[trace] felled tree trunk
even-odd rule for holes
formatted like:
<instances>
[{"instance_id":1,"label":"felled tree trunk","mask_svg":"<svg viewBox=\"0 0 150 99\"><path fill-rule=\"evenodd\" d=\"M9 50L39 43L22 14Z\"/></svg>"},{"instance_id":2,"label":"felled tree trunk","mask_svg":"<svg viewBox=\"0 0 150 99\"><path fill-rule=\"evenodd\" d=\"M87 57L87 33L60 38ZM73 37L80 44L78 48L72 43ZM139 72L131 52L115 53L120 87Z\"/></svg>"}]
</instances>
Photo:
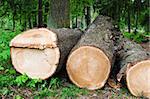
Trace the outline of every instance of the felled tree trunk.
<instances>
[{"instance_id":1,"label":"felled tree trunk","mask_svg":"<svg viewBox=\"0 0 150 99\"><path fill-rule=\"evenodd\" d=\"M110 18L102 16L98 16L91 26L88 29L76 45L71 52L67 61L67 70L69 77L73 83L80 87L81 88L86 88L92 90L97 89L103 87L109 75L112 64L113 66L114 60L114 50L113 31L111 31L114 27L110 21L111 21Z\"/></svg>"},{"instance_id":2,"label":"felled tree trunk","mask_svg":"<svg viewBox=\"0 0 150 99\"><path fill-rule=\"evenodd\" d=\"M49 30L47 29L41 28L39 29L35 29L29 30L17 36L12 40L10 44L11 48L11 56L13 65L15 69L19 72L23 74L25 73L26 74L30 77L32 78L43 79L49 78L51 76L57 71L55 70L60 70L60 69L68 54L71 49L75 44L80 37L82 33L82 32L78 30L64 29Z\"/></svg>"},{"instance_id":3,"label":"felled tree trunk","mask_svg":"<svg viewBox=\"0 0 150 99\"><path fill-rule=\"evenodd\" d=\"M58 71L63 67L61 66L65 66L66 64L67 58L71 50L81 37L81 35L84 33L77 29L71 29L63 28L61 29L49 29L52 31L56 33L58 38L58 45L60 52L61 53L59 62L57 70Z\"/></svg>"},{"instance_id":4,"label":"felled tree trunk","mask_svg":"<svg viewBox=\"0 0 150 99\"><path fill-rule=\"evenodd\" d=\"M150 59L149 59L150 57L148 53L139 45L134 42L130 41L127 39L123 38L120 44L120 46L121 44L123 49L119 52L119 61L120 71L117 76L118 81L120 81L122 77L126 79L127 84L128 88L133 95L138 96L143 96L150 97Z\"/></svg>"}]
</instances>

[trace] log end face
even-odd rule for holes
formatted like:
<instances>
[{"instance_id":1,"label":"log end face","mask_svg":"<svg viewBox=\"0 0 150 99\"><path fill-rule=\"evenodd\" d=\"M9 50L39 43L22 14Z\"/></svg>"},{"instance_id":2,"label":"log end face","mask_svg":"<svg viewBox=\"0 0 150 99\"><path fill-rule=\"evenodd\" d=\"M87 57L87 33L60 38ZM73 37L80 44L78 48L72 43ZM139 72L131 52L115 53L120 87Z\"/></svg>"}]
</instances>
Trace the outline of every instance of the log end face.
<instances>
[{"instance_id":1,"label":"log end face","mask_svg":"<svg viewBox=\"0 0 150 99\"><path fill-rule=\"evenodd\" d=\"M131 93L136 96L144 96L150 98L150 60L145 60L137 63L133 66L127 71L126 82L127 80L127 85Z\"/></svg>"},{"instance_id":2,"label":"log end face","mask_svg":"<svg viewBox=\"0 0 150 99\"><path fill-rule=\"evenodd\" d=\"M52 48L57 47L57 35L53 32L45 28L40 28L38 29L34 29L28 30L18 35L13 39L11 40L10 45L12 47L20 47L24 48L22 47L29 48L40 48L38 49Z\"/></svg>"},{"instance_id":3,"label":"log end face","mask_svg":"<svg viewBox=\"0 0 150 99\"><path fill-rule=\"evenodd\" d=\"M20 48L16 48L12 47L11 49L11 53L12 63L14 67L19 73L28 75L30 78L37 79L46 79L54 74L56 70L60 55L59 49L57 48L52 49L48 48L47 48L43 50L36 49Z\"/></svg>"},{"instance_id":4,"label":"log end face","mask_svg":"<svg viewBox=\"0 0 150 99\"><path fill-rule=\"evenodd\" d=\"M81 46L83 47L79 47L79 48L72 52L67 61L67 70L69 77L73 83L80 87L81 88L86 88L90 90L94 90L103 87L109 75L111 66L108 58L104 53L104 52L99 49L95 47L89 46Z\"/></svg>"}]
</instances>

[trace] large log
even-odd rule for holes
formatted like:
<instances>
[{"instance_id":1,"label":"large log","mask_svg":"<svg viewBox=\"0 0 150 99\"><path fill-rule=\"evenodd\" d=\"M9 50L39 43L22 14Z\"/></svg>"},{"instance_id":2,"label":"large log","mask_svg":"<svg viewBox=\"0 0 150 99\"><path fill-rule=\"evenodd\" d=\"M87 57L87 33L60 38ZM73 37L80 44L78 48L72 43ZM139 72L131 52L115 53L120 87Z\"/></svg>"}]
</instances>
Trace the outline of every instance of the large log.
<instances>
[{"instance_id":1,"label":"large log","mask_svg":"<svg viewBox=\"0 0 150 99\"><path fill-rule=\"evenodd\" d=\"M19 72L23 74L27 74L29 77L39 79L46 79L53 75L56 71L60 70L61 66L64 65L65 60L69 53L69 52L76 43L82 34L82 32L78 30L66 29L65 28L61 29L53 29L49 30L44 28L39 28L41 29L32 29L24 32L20 34L13 39L10 44L11 48L11 53L12 63L15 69Z\"/></svg>"},{"instance_id":2,"label":"large log","mask_svg":"<svg viewBox=\"0 0 150 99\"><path fill-rule=\"evenodd\" d=\"M114 47L114 43L113 36L114 32L112 31L114 28L110 18L109 17L99 16L96 19L81 38L79 41L72 50L68 58L67 63L67 72L71 81L79 87L82 88L86 88L90 90L98 89L99 88L103 87L109 75L112 64L113 66L114 60L114 51L115 53Z\"/></svg>"},{"instance_id":3,"label":"large log","mask_svg":"<svg viewBox=\"0 0 150 99\"><path fill-rule=\"evenodd\" d=\"M138 96L142 96L149 97L150 99L150 58L149 53L142 48L139 44L136 44L136 43L124 38L121 38L120 43L121 46L122 44L122 50L118 52L119 57L118 55L119 60L118 60L120 68L121 68L120 71L117 76L118 81L122 80L120 79L122 78L126 79L127 85L128 88L133 95Z\"/></svg>"}]
</instances>

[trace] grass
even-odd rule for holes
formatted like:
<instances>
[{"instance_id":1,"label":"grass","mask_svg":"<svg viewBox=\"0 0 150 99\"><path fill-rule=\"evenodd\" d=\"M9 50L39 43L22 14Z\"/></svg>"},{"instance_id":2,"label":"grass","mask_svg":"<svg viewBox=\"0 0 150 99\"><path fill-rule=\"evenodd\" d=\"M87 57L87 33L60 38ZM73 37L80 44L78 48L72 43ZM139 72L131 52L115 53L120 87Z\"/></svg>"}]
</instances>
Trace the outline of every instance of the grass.
<instances>
[{"instance_id":1,"label":"grass","mask_svg":"<svg viewBox=\"0 0 150 99\"><path fill-rule=\"evenodd\" d=\"M9 44L10 40L15 36L20 33L20 31L16 31L16 32L0 30L1 31L0 34L0 98L5 99L10 99L14 98L15 99L24 99L31 98L35 99L48 98L48 99L53 98L60 99L64 99L68 98L71 99L79 97L79 98L84 97L82 98L91 97L97 97L101 98L104 97L108 97L111 99L123 99L121 98L128 99L135 99L135 97L131 96L131 95L126 88L121 88L119 91L115 89L110 88L109 86L105 86L103 89L94 91L89 91L85 89L81 89L77 87L73 84L66 78L61 78L60 76L56 76L51 78L47 80L30 79L26 74L22 75L16 72L11 63L10 55L10 51Z\"/></svg>"}]
</instances>

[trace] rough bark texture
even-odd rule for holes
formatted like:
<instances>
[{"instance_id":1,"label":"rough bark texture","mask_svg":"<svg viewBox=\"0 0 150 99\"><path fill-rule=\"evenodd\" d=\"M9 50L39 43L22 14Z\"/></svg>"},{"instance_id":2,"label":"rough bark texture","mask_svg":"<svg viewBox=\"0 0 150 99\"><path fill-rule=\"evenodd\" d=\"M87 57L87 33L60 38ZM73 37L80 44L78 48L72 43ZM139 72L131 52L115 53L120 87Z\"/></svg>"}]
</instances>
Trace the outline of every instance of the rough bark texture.
<instances>
[{"instance_id":1,"label":"rough bark texture","mask_svg":"<svg viewBox=\"0 0 150 99\"><path fill-rule=\"evenodd\" d=\"M51 0L50 3L50 14L48 22L49 20L48 25L48 27L55 28L60 28L64 27L69 28L70 26L70 16L69 12L70 14L69 8L70 10L69 3L71 1L67 0Z\"/></svg>"},{"instance_id":2,"label":"rough bark texture","mask_svg":"<svg viewBox=\"0 0 150 99\"><path fill-rule=\"evenodd\" d=\"M40 29L43 25L43 21L42 18L43 20L42 13L42 0L38 0L38 26Z\"/></svg>"},{"instance_id":3,"label":"rough bark texture","mask_svg":"<svg viewBox=\"0 0 150 99\"><path fill-rule=\"evenodd\" d=\"M81 36L81 38L73 49L72 52L78 48L82 46L91 46L96 47L104 51L104 52L110 60L110 61L113 65L114 62L114 59L113 59L115 51L114 45L115 41L113 40L115 32L113 31L114 27L112 23L110 21L112 20L108 17L104 16L98 16L95 21L91 24L87 31Z\"/></svg>"},{"instance_id":4,"label":"rough bark texture","mask_svg":"<svg viewBox=\"0 0 150 99\"><path fill-rule=\"evenodd\" d=\"M149 52L145 51L139 44L136 44L136 43L124 38L121 38L121 36L119 37L123 40L120 41L120 44L122 47L121 51L118 52L118 60L120 68L120 70L118 74L117 75L117 80L120 81L121 81L122 78L126 79L127 84L128 88L133 95L138 96L142 96L150 97L150 85L148 84L150 81L149 82L150 76L147 75L150 73L150 56ZM133 86L134 85L136 86Z\"/></svg>"},{"instance_id":5,"label":"rough bark texture","mask_svg":"<svg viewBox=\"0 0 150 99\"><path fill-rule=\"evenodd\" d=\"M108 58L109 62L108 64L113 65L114 61L114 52L115 54L114 43L113 36L115 32L113 31L114 27L112 23L110 18L109 17L99 16L98 16L94 22L93 22L85 33L86 34L83 34L81 38L74 48L73 48L72 52L71 52L67 62L67 71L70 78L73 82L74 83L78 86L84 88L82 87L86 87L88 89L97 89L103 87L106 81L106 79L102 82L96 82L98 83L102 83L99 85L91 86L92 80L90 83L90 80L86 86L86 84L82 86L80 82L80 84L75 81L75 79L73 79L71 73L72 71L69 69L70 67L73 68L73 65L74 63L71 63L71 61L72 56L74 52L83 47L85 47L85 51L86 49L86 48L90 50L94 50L98 52L98 50L103 52L107 58ZM78 60L81 62L77 62L76 66L83 62L85 60L83 59L82 61ZM83 75L82 74L77 77L78 78L76 79L81 78L79 77ZM96 70L96 69L93 71L103 71L101 70ZM94 76L98 76L97 78L100 78L97 74ZM97 55L97 56L94 57L102 57ZM87 61L91 61L87 59L86 61ZM107 77L105 78L108 78L108 76L106 73ZM110 68L107 70L110 71ZM97 63L101 63L101 61ZM79 67L77 71L80 69ZM95 60L97 59L92 58ZM82 83L86 83L86 80L85 82ZM77 57L80 58L80 57L81 56ZM84 56L87 57L89 56ZM72 64L71 66L70 63ZM86 63L88 62L84 62ZM82 69L82 66L81 67ZM88 69L88 66L87 67ZM83 71L84 73L84 70Z\"/></svg>"},{"instance_id":6,"label":"rough bark texture","mask_svg":"<svg viewBox=\"0 0 150 99\"><path fill-rule=\"evenodd\" d=\"M77 29L71 29L63 28L61 29L49 29L51 30L57 34L58 40L58 46L60 50L61 55L60 56L59 64L57 65L59 65L57 69L58 72L61 68L61 67L67 65L65 64L68 56L71 50L78 41L83 33L79 30Z\"/></svg>"},{"instance_id":7,"label":"rough bark texture","mask_svg":"<svg viewBox=\"0 0 150 99\"><path fill-rule=\"evenodd\" d=\"M119 62L120 71L117 76L117 80L120 81L122 77L123 76L125 75L127 67L127 66L130 62L131 67L132 66L138 62L145 60L148 60L146 59L150 58L150 53L146 51L138 44L134 42L129 40L130 39L123 38L121 34L120 36L120 39L119 44L121 48L121 50L117 52L118 56L117 54L118 59L117 59Z\"/></svg>"},{"instance_id":8,"label":"rough bark texture","mask_svg":"<svg viewBox=\"0 0 150 99\"><path fill-rule=\"evenodd\" d=\"M13 39L10 44L11 48L11 52L12 62L14 66L17 71L23 74L26 73L29 77L34 78L46 79L53 75L55 72L60 70L62 66L66 66L64 64L67 57L70 51L76 43L82 34L83 33L79 30L68 29L62 28L64 29L51 29L50 31L47 29L42 28L40 29L35 29L29 30L21 34L20 34Z\"/></svg>"}]
</instances>

